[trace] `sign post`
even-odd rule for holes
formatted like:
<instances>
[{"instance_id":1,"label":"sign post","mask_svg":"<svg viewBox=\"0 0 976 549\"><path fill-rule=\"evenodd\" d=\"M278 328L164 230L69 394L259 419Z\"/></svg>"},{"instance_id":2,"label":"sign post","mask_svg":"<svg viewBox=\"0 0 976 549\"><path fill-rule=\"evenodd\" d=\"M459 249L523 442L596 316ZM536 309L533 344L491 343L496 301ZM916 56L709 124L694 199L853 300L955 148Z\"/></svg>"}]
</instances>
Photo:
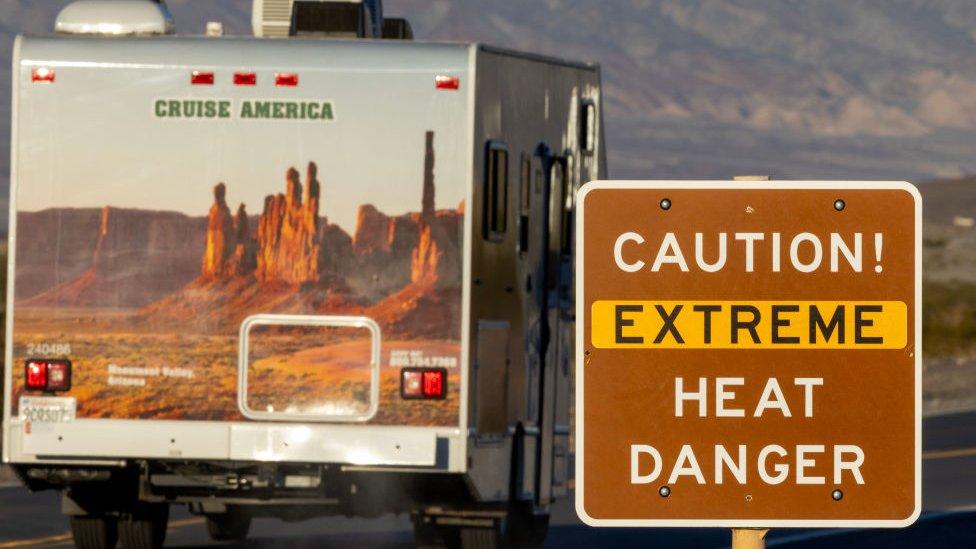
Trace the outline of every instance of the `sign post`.
<instances>
[{"instance_id":1,"label":"sign post","mask_svg":"<svg viewBox=\"0 0 976 549\"><path fill-rule=\"evenodd\" d=\"M921 509L921 198L911 184L876 182L647 182L593 182L582 187L577 200L576 508L583 522L595 526L700 526L733 528L734 547L761 547L769 527L905 527L916 521Z\"/></svg>"}]
</instances>

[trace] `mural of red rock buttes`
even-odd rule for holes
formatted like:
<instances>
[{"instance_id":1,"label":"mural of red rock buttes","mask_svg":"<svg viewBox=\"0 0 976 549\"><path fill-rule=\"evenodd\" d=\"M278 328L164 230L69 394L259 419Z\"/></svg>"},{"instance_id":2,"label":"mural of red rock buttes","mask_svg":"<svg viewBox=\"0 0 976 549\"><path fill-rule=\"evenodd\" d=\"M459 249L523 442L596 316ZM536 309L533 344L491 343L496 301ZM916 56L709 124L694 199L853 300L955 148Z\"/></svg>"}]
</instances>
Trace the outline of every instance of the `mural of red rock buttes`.
<instances>
[{"instance_id":1,"label":"mural of red rock buttes","mask_svg":"<svg viewBox=\"0 0 976 549\"><path fill-rule=\"evenodd\" d=\"M459 338L461 266L459 252L463 208L435 210L433 132L427 134L424 183L418 212L389 217L369 203L359 206L352 236L320 214L323 188L316 163L308 162L303 176L293 167L286 169L282 193L266 196L260 215L249 215L246 203L232 211L227 201L234 188L222 182L213 187L208 216L204 220L179 213L113 208L61 211L79 220L78 226L42 222L59 211L21 212L16 292L18 303L34 307L106 307L138 310L140 323L194 322L234 330L245 317L257 313L322 314L375 314L382 327L404 335L414 330ZM98 234L72 250L89 246L90 253L61 258L64 235L81 236L94 225ZM45 286L31 276L44 270L49 263L62 279L50 278ZM410 318L420 325L413 327L404 324Z\"/></svg>"},{"instance_id":2,"label":"mural of red rock buttes","mask_svg":"<svg viewBox=\"0 0 976 549\"><path fill-rule=\"evenodd\" d=\"M244 202L231 209L236 184L222 181L200 191L200 199L210 203L206 218L175 212L106 207L98 209L57 208L18 213L14 358L23 359L33 343L58 342L72 349L79 417L198 419L242 419L236 405L237 339L242 320L256 314L350 315L372 317L382 329L381 405L373 424L456 425L459 399L457 369L448 374L449 399L425 404L399 399L399 365L409 355L459 363L461 330L461 247L464 207L435 209L433 132L426 133L423 184L414 212L390 216L368 203L359 205L351 234L322 214L330 193L338 195L349 182L329 181L315 162L285 169L280 192L266 196L258 212ZM288 390L327 394L362 394L362 390L341 375L342 368L325 368L315 362L331 357L345 364L368 340L316 341L301 345L279 333L272 338L281 351L271 350L255 368L254 382L268 381L265 393L288 397ZM209 384L192 381L206 369Z\"/></svg>"}]
</instances>

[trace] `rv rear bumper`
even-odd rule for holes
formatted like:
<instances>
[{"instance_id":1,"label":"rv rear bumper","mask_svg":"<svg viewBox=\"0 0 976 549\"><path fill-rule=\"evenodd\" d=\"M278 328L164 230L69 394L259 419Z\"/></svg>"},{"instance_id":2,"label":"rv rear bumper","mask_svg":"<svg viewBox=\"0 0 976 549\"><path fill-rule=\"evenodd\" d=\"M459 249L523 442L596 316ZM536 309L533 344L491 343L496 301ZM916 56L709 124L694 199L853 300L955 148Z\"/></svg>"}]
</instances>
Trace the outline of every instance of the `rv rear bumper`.
<instances>
[{"instance_id":1,"label":"rv rear bumper","mask_svg":"<svg viewBox=\"0 0 976 549\"><path fill-rule=\"evenodd\" d=\"M19 420L11 421L8 429L9 461L15 463L39 462L70 463L81 460L88 461L134 459L189 460L226 460L247 462L296 463L325 463L364 467L427 468L442 472L464 472L465 442L459 429L429 427L248 422L160 421L82 419L65 423L35 423L29 426Z\"/></svg>"}]
</instances>

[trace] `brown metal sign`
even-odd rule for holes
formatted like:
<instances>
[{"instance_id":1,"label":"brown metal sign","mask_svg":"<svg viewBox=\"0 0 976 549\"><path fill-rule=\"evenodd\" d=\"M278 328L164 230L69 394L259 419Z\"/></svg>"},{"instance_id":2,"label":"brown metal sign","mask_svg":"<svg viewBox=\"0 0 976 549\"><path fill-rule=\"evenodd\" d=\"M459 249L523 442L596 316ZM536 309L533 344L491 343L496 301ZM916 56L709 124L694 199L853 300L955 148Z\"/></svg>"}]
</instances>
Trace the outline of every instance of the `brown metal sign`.
<instances>
[{"instance_id":1,"label":"brown metal sign","mask_svg":"<svg viewBox=\"0 0 976 549\"><path fill-rule=\"evenodd\" d=\"M898 527L912 524L920 513L921 409L921 199L916 189L908 183L851 182L590 182L577 195L577 360L576 373L577 513L593 526L879 526Z\"/></svg>"}]
</instances>

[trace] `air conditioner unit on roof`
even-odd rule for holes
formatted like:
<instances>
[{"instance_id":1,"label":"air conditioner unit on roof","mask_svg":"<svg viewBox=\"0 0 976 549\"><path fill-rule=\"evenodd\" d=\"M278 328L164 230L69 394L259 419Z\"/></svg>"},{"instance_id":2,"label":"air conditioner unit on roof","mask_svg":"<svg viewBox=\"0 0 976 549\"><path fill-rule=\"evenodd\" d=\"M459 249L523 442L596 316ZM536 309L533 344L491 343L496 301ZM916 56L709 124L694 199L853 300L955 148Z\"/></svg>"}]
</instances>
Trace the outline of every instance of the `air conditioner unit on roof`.
<instances>
[{"instance_id":1,"label":"air conditioner unit on roof","mask_svg":"<svg viewBox=\"0 0 976 549\"><path fill-rule=\"evenodd\" d=\"M355 38L383 38L383 13L381 0L254 0L252 6L252 25L255 36L264 37L321 36Z\"/></svg>"}]
</instances>

